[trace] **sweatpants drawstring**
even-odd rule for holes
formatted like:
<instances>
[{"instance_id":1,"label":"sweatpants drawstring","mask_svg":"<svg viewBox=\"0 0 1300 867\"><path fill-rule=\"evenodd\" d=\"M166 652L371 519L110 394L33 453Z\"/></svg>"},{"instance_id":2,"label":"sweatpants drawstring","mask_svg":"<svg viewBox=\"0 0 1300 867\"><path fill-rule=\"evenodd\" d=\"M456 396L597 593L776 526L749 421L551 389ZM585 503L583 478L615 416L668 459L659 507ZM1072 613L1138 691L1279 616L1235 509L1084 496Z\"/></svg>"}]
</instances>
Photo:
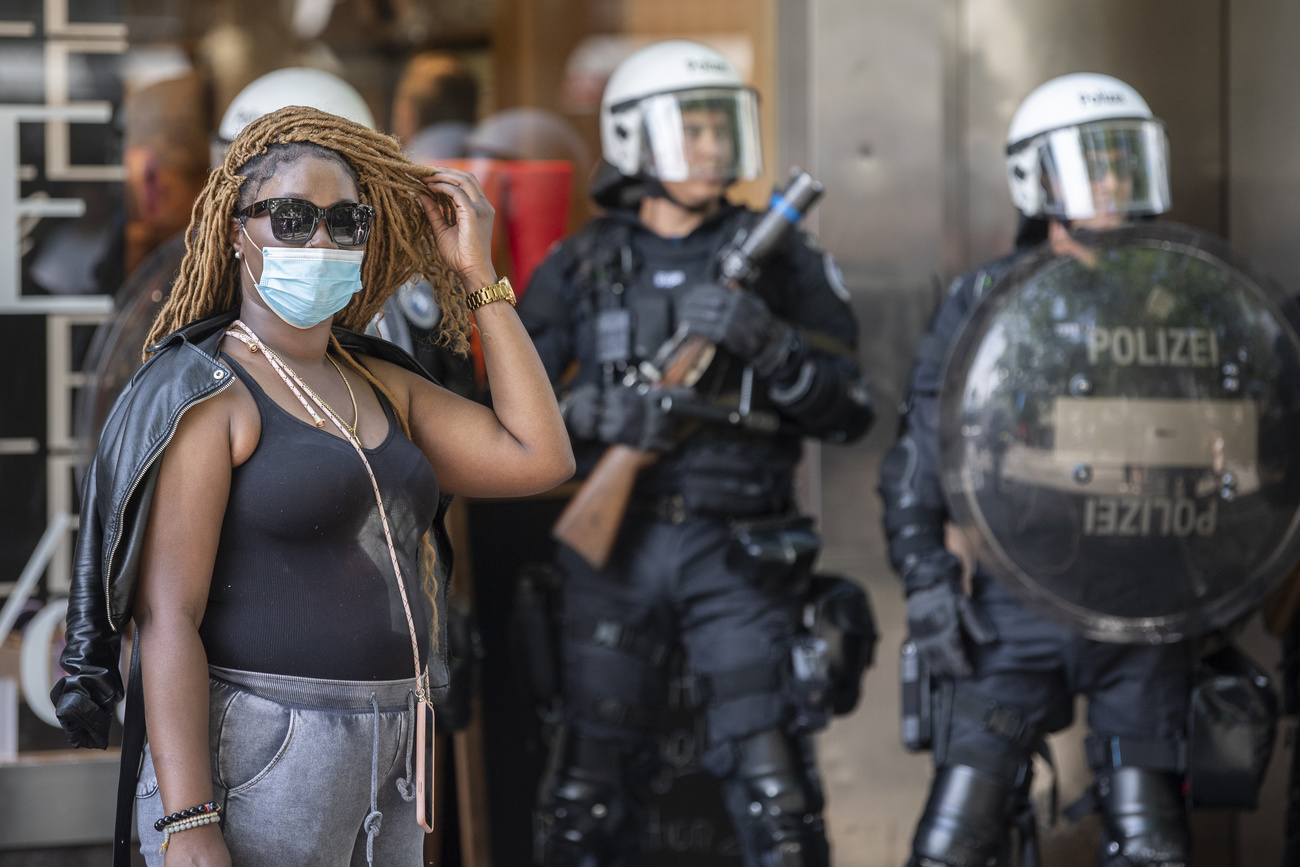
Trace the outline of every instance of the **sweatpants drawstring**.
<instances>
[{"instance_id":1,"label":"sweatpants drawstring","mask_svg":"<svg viewBox=\"0 0 1300 867\"><path fill-rule=\"evenodd\" d=\"M411 691L408 695L408 718L406 744L406 762L405 766L406 774L405 779L397 779L396 784L399 793L403 800L409 802L414 800L416 795L413 783L412 760L416 721L415 693Z\"/></svg>"},{"instance_id":2,"label":"sweatpants drawstring","mask_svg":"<svg viewBox=\"0 0 1300 867\"><path fill-rule=\"evenodd\" d=\"M377 790L378 786L377 775L379 748L379 707L373 692L371 698L373 713L373 725L372 764L370 800L370 810L365 819L363 826L367 834L366 847L367 861L368 867L373 867L373 846L375 837L379 834L383 817L382 812L377 809Z\"/></svg>"}]
</instances>

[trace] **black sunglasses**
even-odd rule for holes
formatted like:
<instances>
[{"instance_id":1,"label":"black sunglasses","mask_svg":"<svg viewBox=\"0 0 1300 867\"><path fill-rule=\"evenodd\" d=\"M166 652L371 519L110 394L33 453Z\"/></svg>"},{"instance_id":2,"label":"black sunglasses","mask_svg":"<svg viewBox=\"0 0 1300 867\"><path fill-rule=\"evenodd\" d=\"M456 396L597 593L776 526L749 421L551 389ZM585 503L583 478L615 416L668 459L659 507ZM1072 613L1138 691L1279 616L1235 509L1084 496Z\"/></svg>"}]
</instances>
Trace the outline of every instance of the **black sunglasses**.
<instances>
[{"instance_id":1,"label":"black sunglasses","mask_svg":"<svg viewBox=\"0 0 1300 867\"><path fill-rule=\"evenodd\" d=\"M376 212L374 207L366 204L343 202L322 209L310 201L296 198L271 198L254 203L236 213L243 219L257 217L266 212L270 215L272 233L277 241L298 245L307 243L315 232L322 215L331 240L340 247L354 247L366 244Z\"/></svg>"}]
</instances>

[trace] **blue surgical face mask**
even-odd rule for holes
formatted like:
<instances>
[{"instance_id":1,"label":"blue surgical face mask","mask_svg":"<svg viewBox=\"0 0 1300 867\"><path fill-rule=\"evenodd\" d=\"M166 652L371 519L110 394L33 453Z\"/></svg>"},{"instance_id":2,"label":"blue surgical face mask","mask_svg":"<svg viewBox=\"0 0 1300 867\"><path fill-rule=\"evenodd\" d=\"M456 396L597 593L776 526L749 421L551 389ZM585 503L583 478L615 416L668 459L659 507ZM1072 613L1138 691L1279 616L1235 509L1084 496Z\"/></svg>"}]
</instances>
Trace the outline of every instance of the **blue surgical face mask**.
<instances>
[{"instance_id":1,"label":"blue surgical face mask","mask_svg":"<svg viewBox=\"0 0 1300 867\"><path fill-rule=\"evenodd\" d=\"M302 329L310 328L326 320L347 306L353 295L362 289L360 275L364 251L300 247L262 247L263 261L261 280L253 279L254 286L269 308L290 325ZM252 278L252 273L245 257L245 266Z\"/></svg>"}]
</instances>

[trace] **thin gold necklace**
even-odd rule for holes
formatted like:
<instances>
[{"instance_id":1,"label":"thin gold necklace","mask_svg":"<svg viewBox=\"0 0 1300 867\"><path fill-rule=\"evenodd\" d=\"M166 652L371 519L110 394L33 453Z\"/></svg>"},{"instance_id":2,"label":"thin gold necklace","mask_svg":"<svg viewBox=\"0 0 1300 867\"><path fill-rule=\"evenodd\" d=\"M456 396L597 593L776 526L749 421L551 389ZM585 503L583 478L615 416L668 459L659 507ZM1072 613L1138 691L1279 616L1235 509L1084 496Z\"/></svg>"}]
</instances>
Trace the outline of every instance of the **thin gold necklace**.
<instances>
[{"instance_id":1,"label":"thin gold necklace","mask_svg":"<svg viewBox=\"0 0 1300 867\"><path fill-rule=\"evenodd\" d=\"M340 367L327 353L326 358L335 368L343 380L349 395L353 411L353 421L350 425L346 422L317 394L303 381L295 374L304 389L318 402L337 418L355 439L357 435L357 428L359 424L359 409L350 383ZM278 363L288 369L288 365L271 348L257 338L257 343L248 343L249 353L257 353L259 345L269 355L274 357ZM325 421L312 411L306 406L316 428L324 428Z\"/></svg>"},{"instance_id":2,"label":"thin gold necklace","mask_svg":"<svg viewBox=\"0 0 1300 867\"><path fill-rule=\"evenodd\" d=\"M357 437L357 428L359 424L359 408L354 393L346 376L339 365L335 362L333 358L327 354L326 357L338 372L344 383L349 395L353 412L353 421L351 425L345 424L353 436Z\"/></svg>"}]
</instances>

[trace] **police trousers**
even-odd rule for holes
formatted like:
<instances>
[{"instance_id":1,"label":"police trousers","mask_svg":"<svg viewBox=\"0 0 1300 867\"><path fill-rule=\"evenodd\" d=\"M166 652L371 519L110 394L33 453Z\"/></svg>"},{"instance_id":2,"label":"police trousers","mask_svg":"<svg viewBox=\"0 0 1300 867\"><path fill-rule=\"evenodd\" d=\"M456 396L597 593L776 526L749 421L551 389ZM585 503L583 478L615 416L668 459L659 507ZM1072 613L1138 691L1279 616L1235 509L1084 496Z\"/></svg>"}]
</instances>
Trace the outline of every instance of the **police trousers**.
<instances>
[{"instance_id":1,"label":"police trousers","mask_svg":"<svg viewBox=\"0 0 1300 867\"><path fill-rule=\"evenodd\" d=\"M722 518L695 516L677 522L633 518L625 527L608 568L599 572L571 551L561 547L557 557L566 577L561 604L567 633L562 654L567 723L594 738L621 740L633 729L646 727L667 704L667 648L680 641L697 681L705 686L705 701L710 745L717 747L756 733L781 728L790 714L784 679L797 624L800 603L794 587L758 587L742 570L728 566L726 554L731 541L730 528ZM600 632L620 627L636 632L636 641L606 641Z\"/></svg>"},{"instance_id":2,"label":"police trousers","mask_svg":"<svg viewBox=\"0 0 1300 867\"><path fill-rule=\"evenodd\" d=\"M1075 695L1088 697L1087 721L1094 737L1150 742L1173 742L1184 738L1191 683L1192 658L1188 643L1149 645L1114 644L1090 640L1028 609L997 583L977 572L974 601L998 634L994 643L972 648L973 676L955 681L953 705L1003 707L1019 714L1027 727L1040 734L1061 730L1072 722ZM1024 738L1017 745L968 714L954 713L949 729L945 763L970 766L1008 777L1014 765L1027 761L1032 747Z\"/></svg>"}]
</instances>

